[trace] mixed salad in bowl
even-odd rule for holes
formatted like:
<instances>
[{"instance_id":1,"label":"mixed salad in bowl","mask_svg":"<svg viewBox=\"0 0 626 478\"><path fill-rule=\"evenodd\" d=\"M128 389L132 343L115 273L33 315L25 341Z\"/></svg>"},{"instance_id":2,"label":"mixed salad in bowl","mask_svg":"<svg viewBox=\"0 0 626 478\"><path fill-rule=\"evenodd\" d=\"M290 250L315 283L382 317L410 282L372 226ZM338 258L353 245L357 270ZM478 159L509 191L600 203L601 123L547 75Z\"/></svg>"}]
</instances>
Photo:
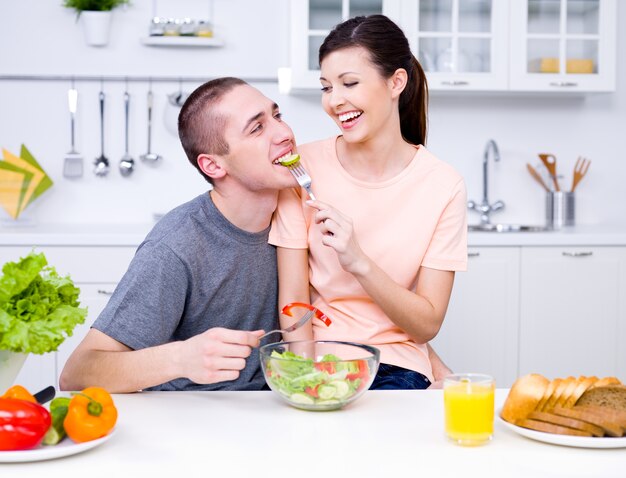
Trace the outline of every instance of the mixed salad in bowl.
<instances>
[{"instance_id":1,"label":"mixed salad in bowl","mask_svg":"<svg viewBox=\"0 0 626 478\"><path fill-rule=\"evenodd\" d=\"M340 408L355 400L369 388L376 374L380 359L379 350L373 347L355 343L331 341L301 341L297 342L284 342L265 345L260 350L262 367L268 386L294 407L309 410L332 410Z\"/></svg>"}]
</instances>

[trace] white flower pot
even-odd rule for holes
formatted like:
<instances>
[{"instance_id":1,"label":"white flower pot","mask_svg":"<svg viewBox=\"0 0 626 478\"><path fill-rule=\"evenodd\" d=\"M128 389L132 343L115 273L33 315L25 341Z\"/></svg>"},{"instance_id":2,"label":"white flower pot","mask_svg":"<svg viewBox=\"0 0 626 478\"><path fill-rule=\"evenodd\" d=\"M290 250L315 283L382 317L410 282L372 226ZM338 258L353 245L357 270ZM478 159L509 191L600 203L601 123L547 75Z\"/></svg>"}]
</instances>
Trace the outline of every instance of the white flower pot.
<instances>
[{"instance_id":1,"label":"white flower pot","mask_svg":"<svg viewBox=\"0 0 626 478\"><path fill-rule=\"evenodd\" d=\"M83 11L80 15L81 20L86 43L92 46L104 46L108 44L111 24L112 12L110 11Z\"/></svg>"},{"instance_id":2,"label":"white flower pot","mask_svg":"<svg viewBox=\"0 0 626 478\"><path fill-rule=\"evenodd\" d=\"M0 350L0 395L4 393L7 389L13 385L28 355L29 354L17 353L5 350Z\"/></svg>"}]
</instances>

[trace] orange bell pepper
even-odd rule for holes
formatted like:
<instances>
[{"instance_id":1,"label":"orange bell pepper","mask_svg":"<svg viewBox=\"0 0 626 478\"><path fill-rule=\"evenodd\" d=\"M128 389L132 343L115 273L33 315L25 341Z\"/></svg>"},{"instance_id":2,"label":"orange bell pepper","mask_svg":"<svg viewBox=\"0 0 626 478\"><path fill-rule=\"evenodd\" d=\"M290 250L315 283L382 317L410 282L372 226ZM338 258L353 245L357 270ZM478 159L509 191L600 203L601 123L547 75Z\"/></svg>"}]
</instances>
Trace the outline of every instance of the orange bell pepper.
<instances>
[{"instance_id":1,"label":"orange bell pepper","mask_svg":"<svg viewBox=\"0 0 626 478\"><path fill-rule=\"evenodd\" d=\"M100 387L89 387L78 393L74 393L69 405L67 415L64 421L64 428L70 438L75 442L79 443L94 440L102 437L108 434L114 428L117 418L117 410L110 394L104 389Z\"/></svg>"},{"instance_id":2,"label":"orange bell pepper","mask_svg":"<svg viewBox=\"0 0 626 478\"><path fill-rule=\"evenodd\" d=\"M0 398L9 399L15 399L24 400L33 403L37 403L37 400L35 398L27 389L20 385L15 385L6 390L5 394Z\"/></svg>"}]
</instances>

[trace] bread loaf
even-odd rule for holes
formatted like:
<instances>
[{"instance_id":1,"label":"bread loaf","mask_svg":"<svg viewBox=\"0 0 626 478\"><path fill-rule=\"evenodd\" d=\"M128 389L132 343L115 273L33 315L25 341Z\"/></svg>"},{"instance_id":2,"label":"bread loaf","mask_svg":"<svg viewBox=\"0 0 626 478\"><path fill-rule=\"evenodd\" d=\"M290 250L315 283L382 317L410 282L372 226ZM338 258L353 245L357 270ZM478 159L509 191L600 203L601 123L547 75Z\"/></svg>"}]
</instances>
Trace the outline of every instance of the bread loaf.
<instances>
[{"instance_id":1,"label":"bread loaf","mask_svg":"<svg viewBox=\"0 0 626 478\"><path fill-rule=\"evenodd\" d=\"M536 407L544 395L544 393L549 384L549 380L540 374L529 374L517 379L514 383L509 393L505 402L500 416L505 420L511 423L515 423L526 418Z\"/></svg>"}]
</instances>

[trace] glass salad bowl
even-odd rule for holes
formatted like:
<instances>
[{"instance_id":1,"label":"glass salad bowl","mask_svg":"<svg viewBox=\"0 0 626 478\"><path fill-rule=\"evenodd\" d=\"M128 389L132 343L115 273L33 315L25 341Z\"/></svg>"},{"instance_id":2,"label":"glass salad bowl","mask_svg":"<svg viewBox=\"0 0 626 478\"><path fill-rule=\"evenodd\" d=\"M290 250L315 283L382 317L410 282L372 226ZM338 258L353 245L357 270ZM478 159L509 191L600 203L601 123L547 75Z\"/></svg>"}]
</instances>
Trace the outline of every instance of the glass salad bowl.
<instances>
[{"instance_id":1,"label":"glass salad bowl","mask_svg":"<svg viewBox=\"0 0 626 478\"><path fill-rule=\"evenodd\" d=\"M271 389L292 406L305 410L324 411L339 409L352 402L364 394L374 380L380 361L380 351L374 347L356 343L333 341L310 341L283 342L267 344L260 348L261 365L266 381Z\"/></svg>"}]
</instances>

